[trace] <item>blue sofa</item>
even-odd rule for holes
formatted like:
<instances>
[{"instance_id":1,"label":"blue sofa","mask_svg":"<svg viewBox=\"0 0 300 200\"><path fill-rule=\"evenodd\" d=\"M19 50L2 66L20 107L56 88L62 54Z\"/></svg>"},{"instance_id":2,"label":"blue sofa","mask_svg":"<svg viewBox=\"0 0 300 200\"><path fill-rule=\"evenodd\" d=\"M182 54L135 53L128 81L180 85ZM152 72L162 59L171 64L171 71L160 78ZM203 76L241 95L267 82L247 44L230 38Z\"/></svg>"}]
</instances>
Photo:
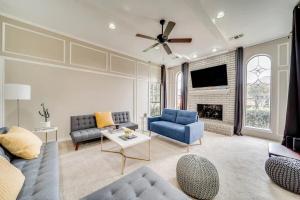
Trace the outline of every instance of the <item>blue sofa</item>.
<instances>
[{"instance_id":1,"label":"blue sofa","mask_svg":"<svg viewBox=\"0 0 300 200\"><path fill-rule=\"evenodd\" d=\"M164 109L161 116L157 117L148 117L148 128L150 132L154 132L158 134L162 135L189 145L194 143L198 139L201 145L201 139L204 133L204 122L198 121L198 117L197 112L182 110Z\"/></svg>"}]
</instances>

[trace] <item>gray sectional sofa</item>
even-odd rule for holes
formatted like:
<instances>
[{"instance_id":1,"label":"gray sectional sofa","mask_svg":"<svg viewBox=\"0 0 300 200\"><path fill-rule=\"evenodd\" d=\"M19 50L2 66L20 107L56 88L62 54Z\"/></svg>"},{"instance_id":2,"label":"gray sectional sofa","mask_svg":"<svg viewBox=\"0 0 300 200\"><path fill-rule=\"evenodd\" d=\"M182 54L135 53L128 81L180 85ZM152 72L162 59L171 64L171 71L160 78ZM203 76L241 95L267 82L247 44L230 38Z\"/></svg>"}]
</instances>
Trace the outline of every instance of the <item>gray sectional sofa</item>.
<instances>
[{"instance_id":1,"label":"gray sectional sofa","mask_svg":"<svg viewBox=\"0 0 300 200\"><path fill-rule=\"evenodd\" d=\"M186 200L191 199L179 190L163 179L149 168L147 167L143 167L125 176L113 183L81 199L84 200Z\"/></svg>"},{"instance_id":2,"label":"gray sectional sofa","mask_svg":"<svg viewBox=\"0 0 300 200\"><path fill-rule=\"evenodd\" d=\"M58 147L57 142L50 142L41 146L41 152L38 158L30 160L21 159L9 153L5 148L0 145L0 155L8 160L16 167L21 170L21 171L25 177L25 181L23 185L22 189L19 194L17 200L31 200L35 199L37 200L41 199L46 200L59 200L59 162ZM7 128L0 128L0 134L4 134L7 132Z\"/></svg>"},{"instance_id":3,"label":"gray sectional sofa","mask_svg":"<svg viewBox=\"0 0 300 200\"><path fill-rule=\"evenodd\" d=\"M95 117L94 113L89 115L71 116L71 130L70 134L73 142L75 146L75 150L78 150L79 146L80 143L96 139L100 139L101 137L101 130L107 129L111 129L113 127L108 127L100 129L97 126ZM130 122L130 118L128 110L124 112L112 112L112 116L114 123L119 125L121 127L125 127L129 128L133 130L138 129L138 125L134 123Z\"/></svg>"}]
</instances>

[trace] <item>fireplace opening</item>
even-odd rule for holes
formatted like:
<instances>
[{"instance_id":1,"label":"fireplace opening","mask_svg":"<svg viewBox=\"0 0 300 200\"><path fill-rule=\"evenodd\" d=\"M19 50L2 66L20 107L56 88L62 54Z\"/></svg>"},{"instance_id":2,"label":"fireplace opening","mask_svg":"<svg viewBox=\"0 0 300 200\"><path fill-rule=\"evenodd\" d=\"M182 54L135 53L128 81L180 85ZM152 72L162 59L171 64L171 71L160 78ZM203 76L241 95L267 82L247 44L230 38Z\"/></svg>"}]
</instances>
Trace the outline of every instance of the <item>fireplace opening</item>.
<instances>
[{"instance_id":1,"label":"fireplace opening","mask_svg":"<svg viewBox=\"0 0 300 200\"><path fill-rule=\"evenodd\" d=\"M197 104L197 111L200 118L204 118L209 119L218 120L222 121L223 119L223 107L222 105L210 104Z\"/></svg>"}]
</instances>

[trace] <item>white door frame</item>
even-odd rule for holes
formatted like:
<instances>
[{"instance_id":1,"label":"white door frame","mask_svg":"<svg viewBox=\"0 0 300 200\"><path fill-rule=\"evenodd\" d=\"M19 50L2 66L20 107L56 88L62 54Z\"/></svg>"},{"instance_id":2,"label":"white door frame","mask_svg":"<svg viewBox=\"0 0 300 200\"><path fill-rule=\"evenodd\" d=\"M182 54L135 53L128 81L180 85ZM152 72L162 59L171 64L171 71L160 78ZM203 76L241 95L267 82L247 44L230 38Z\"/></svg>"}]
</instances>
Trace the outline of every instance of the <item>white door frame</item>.
<instances>
[{"instance_id":1,"label":"white door frame","mask_svg":"<svg viewBox=\"0 0 300 200\"><path fill-rule=\"evenodd\" d=\"M5 122L4 117L4 100L5 102L4 95L4 87L5 71L5 62L4 58L0 56L0 127L4 127L4 120Z\"/></svg>"}]
</instances>

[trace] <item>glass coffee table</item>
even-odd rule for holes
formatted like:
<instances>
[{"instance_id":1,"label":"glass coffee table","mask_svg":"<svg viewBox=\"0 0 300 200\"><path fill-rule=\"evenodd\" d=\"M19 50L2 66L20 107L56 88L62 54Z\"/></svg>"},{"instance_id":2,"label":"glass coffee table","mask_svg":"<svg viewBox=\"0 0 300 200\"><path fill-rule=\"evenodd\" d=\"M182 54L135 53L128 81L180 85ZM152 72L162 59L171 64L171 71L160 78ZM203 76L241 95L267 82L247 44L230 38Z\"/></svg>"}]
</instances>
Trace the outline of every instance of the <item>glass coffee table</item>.
<instances>
[{"instance_id":1,"label":"glass coffee table","mask_svg":"<svg viewBox=\"0 0 300 200\"><path fill-rule=\"evenodd\" d=\"M124 135L124 131L120 129L121 130L112 130L114 131L109 130L105 130L101 131L101 151L104 152L117 153L121 155L122 156L121 173L123 176L126 162L126 159L130 159L141 160L150 161L151 156L150 153L150 148L151 136L146 135L141 132L135 130L133 134L137 137L131 139L123 140L120 136ZM146 142L148 143L148 158L141 158L129 156L125 154L125 149ZM103 149L103 137L105 137L115 143L121 148L120 151L116 151L108 150Z\"/></svg>"}]
</instances>

